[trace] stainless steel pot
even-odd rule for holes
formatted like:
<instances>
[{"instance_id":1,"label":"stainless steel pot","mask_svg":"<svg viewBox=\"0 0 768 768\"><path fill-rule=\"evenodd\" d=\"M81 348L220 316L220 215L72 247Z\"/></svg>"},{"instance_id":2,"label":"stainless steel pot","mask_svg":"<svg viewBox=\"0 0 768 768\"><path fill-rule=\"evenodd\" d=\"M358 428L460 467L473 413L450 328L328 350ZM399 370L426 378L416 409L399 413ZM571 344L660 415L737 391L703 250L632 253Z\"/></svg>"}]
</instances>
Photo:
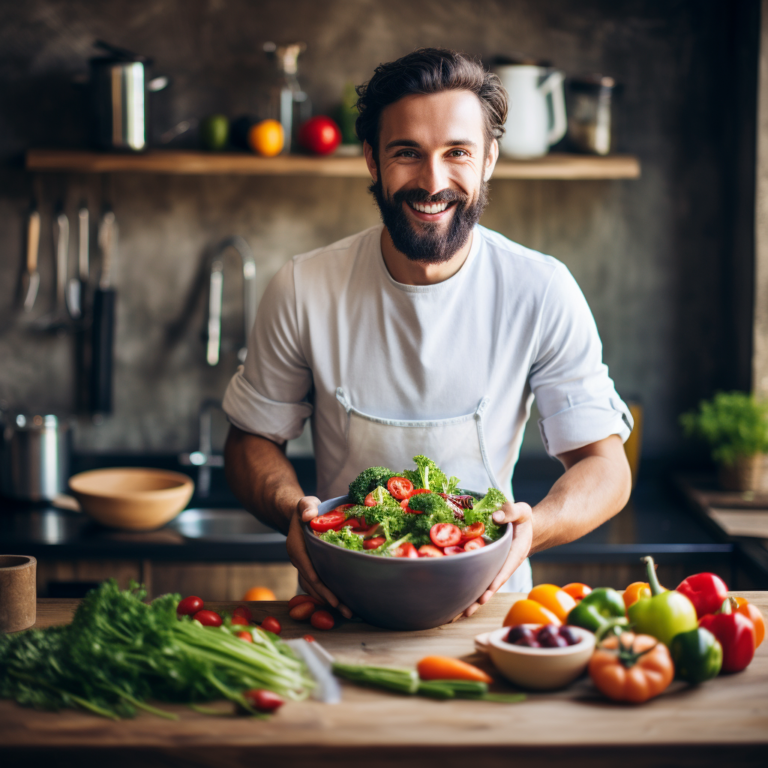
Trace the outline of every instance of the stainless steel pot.
<instances>
[{"instance_id":1,"label":"stainless steel pot","mask_svg":"<svg viewBox=\"0 0 768 768\"><path fill-rule=\"evenodd\" d=\"M4 496L27 501L51 501L56 496L66 491L70 470L72 439L72 423L67 419L52 415L0 414L2 440L0 444L0 490Z\"/></svg>"},{"instance_id":2,"label":"stainless steel pot","mask_svg":"<svg viewBox=\"0 0 768 768\"><path fill-rule=\"evenodd\" d=\"M90 59L91 75L90 87L91 92L92 123L94 132L93 141L98 149L140 152L148 148L150 128L149 111L149 93L164 89L168 84L168 77L150 78L151 59L101 41L96 41L95 46L107 51L108 55Z\"/></svg>"}]
</instances>

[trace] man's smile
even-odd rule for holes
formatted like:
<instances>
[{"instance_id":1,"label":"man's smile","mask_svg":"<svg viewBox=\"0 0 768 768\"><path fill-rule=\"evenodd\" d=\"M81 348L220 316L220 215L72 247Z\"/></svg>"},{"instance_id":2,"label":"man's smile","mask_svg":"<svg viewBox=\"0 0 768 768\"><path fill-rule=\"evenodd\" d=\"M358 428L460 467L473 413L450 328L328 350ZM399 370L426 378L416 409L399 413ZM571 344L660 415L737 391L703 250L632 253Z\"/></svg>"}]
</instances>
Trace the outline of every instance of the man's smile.
<instances>
[{"instance_id":1,"label":"man's smile","mask_svg":"<svg viewBox=\"0 0 768 768\"><path fill-rule=\"evenodd\" d=\"M434 203L405 202L405 204L416 218L422 221L429 222L436 222L448 217L450 210L456 205L456 201L443 201Z\"/></svg>"}]
</instances>

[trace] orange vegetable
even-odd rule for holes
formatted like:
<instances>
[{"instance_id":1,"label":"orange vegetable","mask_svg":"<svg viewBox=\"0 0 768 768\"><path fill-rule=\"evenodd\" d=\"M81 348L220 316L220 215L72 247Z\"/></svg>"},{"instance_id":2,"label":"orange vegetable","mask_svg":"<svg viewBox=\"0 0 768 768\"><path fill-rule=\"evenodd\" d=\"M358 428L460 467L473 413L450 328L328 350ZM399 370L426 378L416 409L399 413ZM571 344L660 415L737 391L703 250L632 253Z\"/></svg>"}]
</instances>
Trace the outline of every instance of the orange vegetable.
<instances>
[{"instance_id":1,"label":"orange vegetable","mask_svg":"<svg viewBox=\"0 0 768 768\"><path fill-rule=\"evenodd\" d=\"M529 599L522 599L513 604L507 614L504 621L503 626L516 626L520 624L554 624L559 627L562 623L556 615L536 601Z\"/></svg>"},{"instance_id":2,"label":"orange vegetable","mask_svg":"<svg viewBox=\"0 0 768 768\"><path fill-rule=\"evenodd\" d=\"M561 588L563 591L567 593L578 602L592 592L592 588L585 584L581 583L570 583Z\"/></svg>"},{"instance_id":3,"label":"orange vegetable","mask_svg":"<svg viewBox=\"0 0 768 768\"><path fill-rule=\"evenodd\" d=\"M627 587L623 594L623 598L625 606L627 609L636 602L641 599L647 598L652 596L651 589L649 583L641 582L634 582Z\"/></svg>"},{"instance_id":4,"label":"orange vegetable","mask_svg":"<svg viewBox=\"0 0 768 768\"><path fill-rule=\"evenodd\" d=\"M577 604L575 599L569 594L555 585L549 584L542 584L533 588L528 595L528 599L535 601L554 614L561 622L565 622L568 614Z\"/></svg>"},{"instance_id":5,"label":"orange vegetable","mask_svg":"<svg viewBox=\"0 0 768 768\"><path fill-rule=\"evenodd\" d=\"M623 632L620 637L609 637L600 645L591 658L588 666L589 674L596 687L610 699L635 703L642 703L660 694L670 685L674 677L674 666L668 648L651 635L636 635L631 632Z\"/></svg>"},{"instance_id":6,"label":"orange vegetable","mask_svg":"<svg viewBox=\"0 0 768 768\"><path fill-rule=\"evenodd\" d=\"M736 597L738 607L736 612L743 614L753 622L755 635L755 648L759 647L765 636L765 621L763 616L759 609L742 597Z\"/></svg>"},{"instance_id":7,"label":"orange vegetable","mask_svg":"<svg viewBox=\"0 0 768 768\"><path fill-rule=\"evenodd\" d=\"M252 587L246 592L242 598L242 600L247 602L254 601L275 601L276 597L274 593L271 589L264 587Z\"/></svg>"},{"instance_id":8,"label":"orange vegetable","mask_svg":"<svg viewBox=\"0 0 768 768\"><path fill-rule=\"evenodd\" d=\"M492 683L492 678L480 669L468 663L450 657L436 656L428 656L419 661L417 668L418 674L422 680L467 680L479 682Z\"/></svg>"}]
</instances>

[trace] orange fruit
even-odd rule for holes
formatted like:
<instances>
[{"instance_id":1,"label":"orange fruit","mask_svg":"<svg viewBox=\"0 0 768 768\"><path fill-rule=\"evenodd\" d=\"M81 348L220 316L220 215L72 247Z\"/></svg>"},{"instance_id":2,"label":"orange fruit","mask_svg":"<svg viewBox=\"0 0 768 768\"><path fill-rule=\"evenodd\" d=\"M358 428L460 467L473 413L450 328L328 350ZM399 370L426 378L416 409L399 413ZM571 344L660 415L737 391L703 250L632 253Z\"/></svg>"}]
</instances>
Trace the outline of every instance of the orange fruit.
<instances>
[{"instance_id":1,"label":"orange fruit","mask_svg":"<svg viewBox=\"0 0 768 768\"><path fill-rule=\"evenodd\" d=\"M243 601L275 601L277 598L271 589L265 587L257 586L249 589L242 598Z\"/></svg>"},{"instance_id":2,"label":"orange fruit","mask_svg":"<svg viewBox=\"0 0 768 768\"><path fill-rule=\"evenodd\" d=\"M266 119L255 124L248 130L248 144L253 151L263 156L270 157L278 155L282 150L284 146L284 133L282 125L279 121L272 119Z\"/></svg>"}]
</instances>

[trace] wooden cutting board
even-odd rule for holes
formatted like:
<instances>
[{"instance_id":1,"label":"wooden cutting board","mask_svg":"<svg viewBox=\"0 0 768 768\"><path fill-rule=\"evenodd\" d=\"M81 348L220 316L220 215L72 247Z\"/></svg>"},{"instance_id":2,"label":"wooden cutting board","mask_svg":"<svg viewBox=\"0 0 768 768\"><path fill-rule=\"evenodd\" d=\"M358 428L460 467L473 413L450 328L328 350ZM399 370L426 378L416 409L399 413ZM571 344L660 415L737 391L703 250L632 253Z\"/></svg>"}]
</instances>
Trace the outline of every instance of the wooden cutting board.
<instances>
[{"instance_id":1,"label":"wooden cutting board","mask_svg":"<svg viewBox=\"0 0 768 768\"><path fill-rule=\"evenodd\" d=\"M661 696L641 706L620 705L605 700L585 677L563 691L530 694L525 702L513 704L459 701L441 702L343 685L343 703L333 706L311 701L286 704L270 722L241 718L206 717L181 706L169 707L181 717L174 723L143 714L134 719L116 722L69 710L58 713L38 712L0 700L0 767L39 765L121 768L183 766L286 768L291 766L376 768L407 767L474 768L553 768L562 764L572 768L645 768L649 765L685 767L763 766L768 752L768 641L760 647L750 667L740 674L724 676L695 688L676 682ZM329 633L314 632L333 655L346 662L411 667L426 654L448 654L486 665L473 651L473 636L499 627L515 595L497 595L470 619L420 632L390 632L357 622L344 622ZM288 618L286 603L251 603L257 621L272 613L281 621L285 638L301 637L309 628ZM43 600L38 605L38 627L70 621L78 601ZM768 616L768 593L743 593ZM211 604L212 608L232 609L235 604Z\"/></svg>"},{"instance_id":2,"label":"wooden cutting board","mask_svg":"<svg viewBox=\"0 0 768 768\"><path fill-rule=\"evenodd\" d=\"M707 515L722 528L727 535L737 537L753 537L768 539L768 510L755 510L708 508Z\"/></svg>"}]
</instances>

